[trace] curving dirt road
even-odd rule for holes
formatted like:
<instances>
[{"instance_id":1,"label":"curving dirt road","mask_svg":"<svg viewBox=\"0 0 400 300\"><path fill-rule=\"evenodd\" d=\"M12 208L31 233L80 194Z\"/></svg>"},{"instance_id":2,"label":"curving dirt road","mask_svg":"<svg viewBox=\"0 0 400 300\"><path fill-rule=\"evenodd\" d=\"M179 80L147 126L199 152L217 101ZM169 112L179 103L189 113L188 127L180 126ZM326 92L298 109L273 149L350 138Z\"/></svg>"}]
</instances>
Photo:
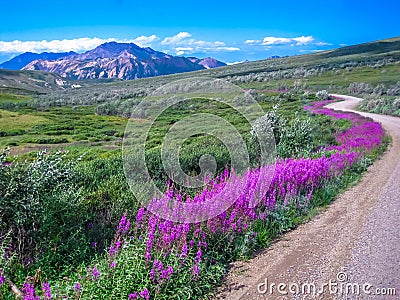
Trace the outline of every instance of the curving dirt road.
<instances>
[{"instance_id":1,"label":"curving dirt road","mask_svg":"<svg viewBox=\"0 0 400 300\"><path fill-rule=\"evenodd\" d=\"M357 185L343 193L330 205L328 209L297 229L284 235L280 240L248 262L238 262L234 263L217 295L217 299L400 299L400 226L399 222L400 210L400 118L367 113L357 112L382 123L393 139L393 144L380 160L375 162ZM331 108L350 111L361 100L355 97L336 95L342 97L346 101L330 104Z\"/></svg>"}]
</instances>

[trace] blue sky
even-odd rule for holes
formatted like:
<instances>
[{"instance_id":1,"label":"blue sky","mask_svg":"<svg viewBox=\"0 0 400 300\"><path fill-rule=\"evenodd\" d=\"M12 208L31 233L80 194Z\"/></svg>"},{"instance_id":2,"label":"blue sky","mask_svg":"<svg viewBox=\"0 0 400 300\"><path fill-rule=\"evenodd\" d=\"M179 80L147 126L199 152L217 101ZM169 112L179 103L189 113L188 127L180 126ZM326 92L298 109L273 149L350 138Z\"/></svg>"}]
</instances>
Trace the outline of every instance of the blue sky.
<instances>
[{"instance_id":1,"label":"blue sky","mask_svg":"<svg viewBox=\"0 0 400 300\"><path fill-rule=\"evenodd\" d=\"M274 55L294 55L386 38L400 35L400 26L398 22L398 13L400 9L400 1L394 0L368 1L349 0L323 1L254 1L250 0L237 2L224 0L180 1L90 0L49 1L39 0L34 1L28 0L13 1L5 0L1 2L0 33L0 62L26 51L37 52L49 51L58 52L73 50L80 52L91 49L103 42L114 40L132 42L174 55L196 56L201 57L212 56L227 62L262 59Z\"/></svg>"}]
</instances>

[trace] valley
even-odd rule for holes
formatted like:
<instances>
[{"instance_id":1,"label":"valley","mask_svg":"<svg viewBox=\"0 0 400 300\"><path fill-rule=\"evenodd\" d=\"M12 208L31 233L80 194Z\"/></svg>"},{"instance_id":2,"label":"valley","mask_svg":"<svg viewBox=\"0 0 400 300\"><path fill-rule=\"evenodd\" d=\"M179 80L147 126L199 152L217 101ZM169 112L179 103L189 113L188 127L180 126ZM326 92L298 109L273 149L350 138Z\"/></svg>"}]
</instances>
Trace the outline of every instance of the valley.
<instances>
[{"instance_id":1,"label":"valley","mask_svg":"<svg viewBox=\"0 0 400 300\"><path fill-rule=\"evenodd\" d=\"M398 244L395 215L385 210L385 202L392 212L398 211L398 133L400 62L400 38L394 38L310 54L276 58L225 66L212 59L201 60L191 57L168 57L151 49L125 44L108 43L81 54L71 54L51 60L33 60L22 70L0 70L0 146L3 150L0 156L0 295L3 300L24 297L83 299L189 299L221 298L226 299L255 299L263 297L256 288L265 278L289 282L302 276L321 281L331 278L345 266L355 274L367 266L359 266L360 252L365 250L358 236L369 235L370 224L377 225L370 231L394 236L393 243ZM154 60L176 59L176 65L163 70L161 64L136 61L141 54ZM176 130L181 136L168 153L163 146ZM395 284L388 278L397 272L387 268L387 274L373 277L385 284ZM395 265L399 254L388 255L385 251L384 264ZM391 117L356 111L357 107L363 110L386 112ZM135 193L150 194L154 197L144 203ZM171 152L180 154L172 162L164 160ZM138 145L131 141L143 136L146 143ZM349 94L365 99L349 103ZM372 251L368 257L374 261L380 251ZM193 178L202 182L200 186L189 185ZM165 170L177 162L181 169ZM238 155L242 146L246 149L244 158ZM372 233L373 241L379 241L379 234ZM267 150L263 147L261 135L266 139ZM141 158L145 160L146 171L142 170ZM111 72L102 69L112 63ZM182 221L186 214L190 221Z\"/></svg>"}]
</instances>

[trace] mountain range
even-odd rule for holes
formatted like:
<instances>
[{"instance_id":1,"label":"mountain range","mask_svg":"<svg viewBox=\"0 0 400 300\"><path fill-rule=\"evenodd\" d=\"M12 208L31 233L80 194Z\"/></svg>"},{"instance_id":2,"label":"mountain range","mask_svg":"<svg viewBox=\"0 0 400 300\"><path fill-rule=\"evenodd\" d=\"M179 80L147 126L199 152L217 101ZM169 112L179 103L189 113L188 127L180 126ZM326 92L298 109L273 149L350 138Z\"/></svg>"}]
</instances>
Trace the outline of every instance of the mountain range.
<instances>
[{"instance_id":1,"label":"mountain range","mask_svg":"<svg viewBox=\"0 0 400 300\"><path fill-rule=\"evenodd\" d=\"M15 57L10 60L0 64L0 69L16 70L20 70L25 66L31 62L35 60L54 60L71 55L76 54L75 52L71 51L72 52L68 52L56 53L48 52L38 53L26 52Z\"/></svg>"},{"instance_id":2,"label":"mountain range","mask_svg":"<svg viewBox=\"0 0 400 300\"><path fill-rule=\"evenodd\" d=\"M60 53L46 53L37 54L28 52L20 55L4 63L0 64L0 68L14 70L37 70L55 73L67 78L74 79L90 79L113 78L128 80L163 75L207 69L223 66L227 65L213 58L200 59L195 57L172 56L165 53L156 51L148 47L144 48L140 47L133 43L124 43L110 42L101 45L92 50L79 54L74 52Z\"/></svg>"}]
</instances>

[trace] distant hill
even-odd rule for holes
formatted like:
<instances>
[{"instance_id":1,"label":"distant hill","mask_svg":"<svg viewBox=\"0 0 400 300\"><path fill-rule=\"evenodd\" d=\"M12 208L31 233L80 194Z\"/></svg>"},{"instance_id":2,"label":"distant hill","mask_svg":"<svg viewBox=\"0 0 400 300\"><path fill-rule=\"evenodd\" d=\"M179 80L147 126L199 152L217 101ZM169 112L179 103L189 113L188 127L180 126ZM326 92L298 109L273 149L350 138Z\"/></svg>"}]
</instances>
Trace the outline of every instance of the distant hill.
<instances>
[{"instance_id":1,"label":"distant hill","mask_svg":"<svg viewBox=\"0 0 400 300\"><path fill-rule=\"evenodd\" d=\"M364 54L369 54L369 55L373 54L386 53L394 51L400 51L400 38L392 38L390 39L377 41L360 44L356 45L348 46L328 51L319 52L319 56L324 57L336 57L350 55Z\"/></svg>"},{"instance_id":2,"label":"distant hill","mask_svg":"<svg viewBox=\"0 0 400 300\"><path fill-rule=\"evenodd\" d=\"M37 94L48 93L54 91L58 91L73 88L78 88L86 83L77 82L66 79L57 74L42 72L29 71L7 70L0 69L0 92L20 94Z\"/></svg>"},{"instance_id":3,"label":"distant hill","mask_svg":"<svg viewBox=\"0 0 400 300\"><path fill-rule=\"evenodd\" d=\"M196 59L177 56L173 56L148 48L142 48L133 43L124 43L110 42L101 45L92 50L86 52L82 54L74 54L55 59L40 59L32 61L22 68L24 70L38 70L56 73L66 78L75 79L94 79L115 78L127 80L186 72L218 67L227 65L212 58L200 59Z\"/></svg>"},{"instance_id":4,"label":"distant hill","mask_svg":"<svg viewBox=\"0 0 400 300\"><path fill-rule=\"evenodd\" d=\"M201 59L194 57L188 57L189 61L190 59L191 61L201 65L205 68L208 69L219 67L226 66L227 64L210 57L204 58L205 59Z\"/></svg>"},{"instance_id":5,"label":"distant hill","mask_svg":"<svg viewBox=\"0 0 400 300\"><path fill-rule=\"evenodd\" d=\"M63 57L75 54L77 53L70 51L72 52L56 53L48 52L44 52L39 54L37 53L27 52L19 55L15 57L10 60L0 64L0 69L16 70L20 70L25 66L35 60L56 60Z\"/></svg>"}]
</instances>

